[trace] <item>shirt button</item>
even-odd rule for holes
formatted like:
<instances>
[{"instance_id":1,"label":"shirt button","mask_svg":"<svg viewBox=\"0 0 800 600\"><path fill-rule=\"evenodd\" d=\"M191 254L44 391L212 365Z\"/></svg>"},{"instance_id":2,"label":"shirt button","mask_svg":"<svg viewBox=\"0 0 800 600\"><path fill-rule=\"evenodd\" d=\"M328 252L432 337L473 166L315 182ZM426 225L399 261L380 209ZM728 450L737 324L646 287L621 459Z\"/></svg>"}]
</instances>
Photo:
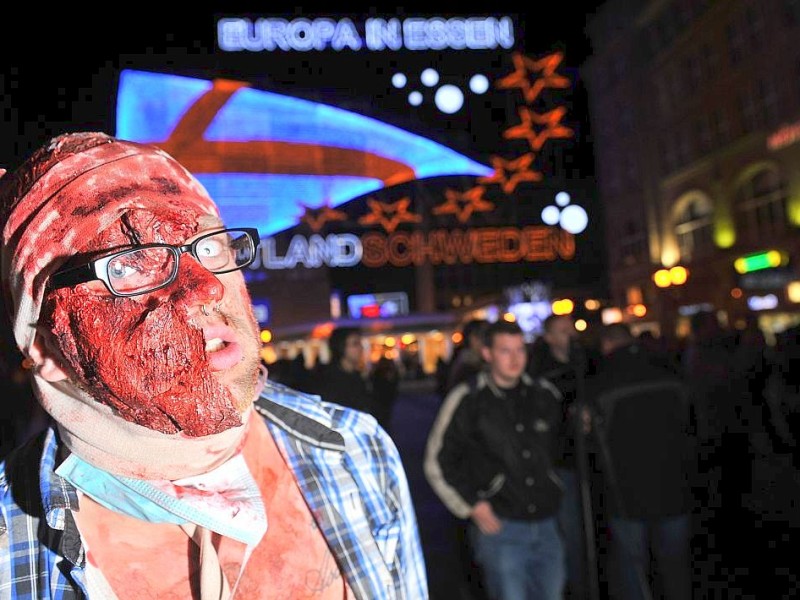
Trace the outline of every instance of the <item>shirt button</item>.
<instances>
[{"instance_id":1,"label":"shirt button","mask_svg":"<svg viewBox=\"0 0 800 600\"><path fill-rule=\"evenodd\" d=\"M527 509L529 513L534 513L536 510L536 505L532 503L528 505Z\"/></svg>"},{"instance_id":2,"label":"shirt button","mask_svg":"<svg viewBox=\"0 0 800 600\"><path fill-rule=\"evenodd\" d=\"M530 487L531 486L533 486L534 482L534 478L532 477L527 477L525 480L525 484Z\"/></svg>"},{"instance_id":3,"label":"shirt button","mask_svg":"<svg viewBox=\"0 0 800 600\"><path fill-rule=\"evenodd\" d=\"M522 451L522 456L527 459L531 457L531 452L528 450L526 449Z\"/></svg>"},{"instance_id":4,"label":"shirt button","mask_svg":"<svg viewBox=\"0 0 800 600\"><path fill-rule=\"evenodd\" d=\"M516 431L519 432L523 432L525 428L523 424L522 423L518 423L517 425L516 423Z\"/></svg>"}]
</instances>

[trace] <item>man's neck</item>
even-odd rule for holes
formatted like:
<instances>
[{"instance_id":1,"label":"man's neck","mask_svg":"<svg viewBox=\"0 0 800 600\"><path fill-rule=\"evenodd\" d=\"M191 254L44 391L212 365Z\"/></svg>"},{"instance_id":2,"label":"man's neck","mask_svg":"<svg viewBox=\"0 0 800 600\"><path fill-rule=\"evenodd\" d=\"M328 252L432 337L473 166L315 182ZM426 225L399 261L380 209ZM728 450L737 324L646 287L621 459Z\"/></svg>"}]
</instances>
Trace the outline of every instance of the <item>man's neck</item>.
<instances>
[{"instance_id":1,"label":"man's neck","mask_svg":"<svg viewBox=\"0 0 800 600\"><path fill-rule=\"evenodd\" d=\"M521 377L511 378L504 377L491 373L491 378L495 385L502 390L509 390L514 388L518 386L521 380Z\"/></svg>"}]
</instances>

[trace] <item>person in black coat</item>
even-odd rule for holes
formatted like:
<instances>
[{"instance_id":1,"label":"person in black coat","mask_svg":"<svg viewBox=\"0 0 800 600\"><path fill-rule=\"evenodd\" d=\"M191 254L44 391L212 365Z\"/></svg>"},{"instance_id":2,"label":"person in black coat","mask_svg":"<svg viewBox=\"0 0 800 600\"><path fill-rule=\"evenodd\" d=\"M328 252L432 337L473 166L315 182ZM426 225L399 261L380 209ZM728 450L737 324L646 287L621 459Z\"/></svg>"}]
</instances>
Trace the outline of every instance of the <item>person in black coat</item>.
<instances>
[{"instance_id":1,"label":"person in black coat","mask_svg":"<svg viewBox=\"0 0 800 600\"><path fill-rule=\"evenodd\" d=\"M372 387L372 396L376 419L386 431L390 432L392 411L397 397L400 375L399 369L394 360L384 356L375 363L370 374L370 380Z\"/></svg>"},{"instance_id":2,"label":"person in black coat","mask_svg":"<svg viewBox=\"0 0 800 600\"><path fill-rule=\"evenodd\" d=\"M319 365L309 379L308 392L321 396L323 400L352 408L375 415L377 411L366 380L362 375L363 349L360 330L356 328L342 327L334 330L329 339L331 363Z\"/></svg>"},{"instance_id":3,"label":"person in black coat","mask_svg":"<svg viewBox=\"0 0 800 600\"><path fill-rule=\"evenodd\" d=\"M600 362L596 374L587 381L586 394L596 407L595 432L606 449L610 464L604 465L608 493L612 550L612 570L616 592L613 597L623 600L645 597L650 550L656 559L662 597L668 600L683 600L691 597L690 534L691 493L689 480L694 459L690 423L689 394L679 374L665 367L663 361L641 346L623 323L603 327L600 338L604 359Z\"/></svg>"}]
</instances>

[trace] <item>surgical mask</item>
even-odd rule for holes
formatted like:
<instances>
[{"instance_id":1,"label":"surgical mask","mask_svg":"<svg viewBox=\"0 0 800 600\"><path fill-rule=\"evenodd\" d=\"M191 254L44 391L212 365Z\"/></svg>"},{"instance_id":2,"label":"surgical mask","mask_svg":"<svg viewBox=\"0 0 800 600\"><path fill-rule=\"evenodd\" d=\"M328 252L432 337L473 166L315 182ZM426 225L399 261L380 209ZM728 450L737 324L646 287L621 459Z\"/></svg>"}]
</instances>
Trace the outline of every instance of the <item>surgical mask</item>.
<instances>
[{"instance_id":1,"label":"surgical mask","mask_svg":"<svg viewBox=\"0 0 800 600\"><path fill-rule=\"evenodd\" d=\"M253 547L261 540L267 529L267 517L260 490L240 453L208 473L174 481L161 480L150 481L113 475L86 462L73 453L56 470L56 474L65 479L88 496L109 510L148 522L182 524L190 522Z\"/></svg>"}]
</instances>

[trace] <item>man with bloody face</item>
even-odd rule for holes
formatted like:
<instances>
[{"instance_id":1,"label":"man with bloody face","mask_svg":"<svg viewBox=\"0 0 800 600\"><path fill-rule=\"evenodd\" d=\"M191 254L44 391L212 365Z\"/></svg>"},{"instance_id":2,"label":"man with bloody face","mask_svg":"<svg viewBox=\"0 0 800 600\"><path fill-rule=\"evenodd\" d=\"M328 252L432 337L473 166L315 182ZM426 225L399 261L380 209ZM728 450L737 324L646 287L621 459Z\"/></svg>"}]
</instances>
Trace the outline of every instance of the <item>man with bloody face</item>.
<instances>
[{"instance_id":1,"label":"man with bloody face","mask_svg":"<svg viewBox=\"0 0 800 600\"><path fill-rule=\"evenodd\" d=\"M3 293L17 343L31 369L33 389L53 425L10 455L0 469L0 597L117 598L162 597L214 599L239 598L426 598L427 587L416 522L401 461L392 442L370 416L270 383L261 376L258 332L242 272L255 258L259 233L250 227L226 227L205 190L178 162L154 147L125 142L96 132L59 136L33 154L17 171L0 178Z\"/></svg>"}]
</instances>

